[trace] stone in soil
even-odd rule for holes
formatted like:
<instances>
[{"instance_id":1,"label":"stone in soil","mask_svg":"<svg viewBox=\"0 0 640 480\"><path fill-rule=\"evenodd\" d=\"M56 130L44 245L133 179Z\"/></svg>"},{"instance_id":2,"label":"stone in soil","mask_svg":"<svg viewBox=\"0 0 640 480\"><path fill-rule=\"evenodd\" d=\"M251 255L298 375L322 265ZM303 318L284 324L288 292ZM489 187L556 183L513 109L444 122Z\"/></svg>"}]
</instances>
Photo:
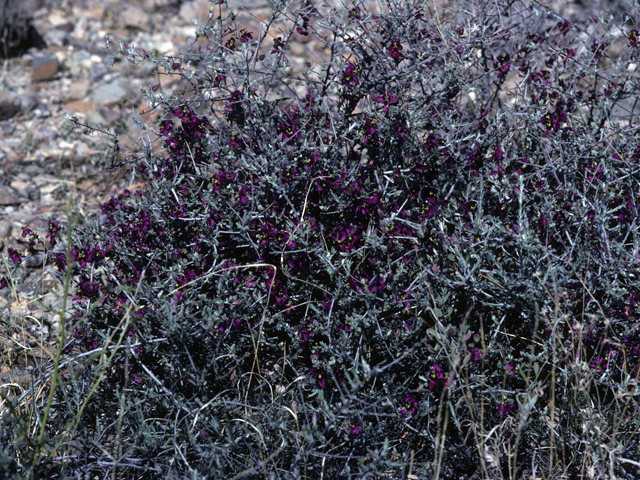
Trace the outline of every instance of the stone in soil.
<instances>
[{"instance_id":1,"label":"stone in soil","mask_svg":"<svg viewBox=\"0 0 640 480\"><path fill-rule=\"evenodd\" d=\"M56 57L48 55L35 57L32 64L32 81L37 82L51 80L58 71L58 61Z\"/></svg>"}]
</instances>

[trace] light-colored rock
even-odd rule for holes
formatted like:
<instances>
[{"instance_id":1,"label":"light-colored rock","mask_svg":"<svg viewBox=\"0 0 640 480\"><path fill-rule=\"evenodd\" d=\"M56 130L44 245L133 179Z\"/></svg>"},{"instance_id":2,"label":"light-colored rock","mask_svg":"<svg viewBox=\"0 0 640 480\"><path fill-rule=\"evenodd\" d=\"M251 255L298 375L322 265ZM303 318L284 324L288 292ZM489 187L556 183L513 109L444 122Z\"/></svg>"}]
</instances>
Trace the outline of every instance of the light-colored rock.
<instances>
[{"instance_id":1,"label":"light-colored rock","mask_svg":"<svg viewBox=\"0 0 640 480\"><path fill-rule=\"evenodd\" d=\"M87 9L79 10L77 14L78 16L82 15L86 15L90 20L100 21L104 17L105 9L104 5L100 2L91 2L87 7Z\"/></svg>"},{"instance_id":2,"label":"light-colored rock","mask_svg":"<svg viewBox=\"0 0 640 480\"><path fill-rule=\"evenodd\" d=\"M97 110L91 110L93 111L89 111L84 114L85 120L88 124L95 125L107 125L108 122L106 120Z\"/></svg>"},{"instance_id":3,"label":"light-colored rock","mask_svg":"<svg viewBox=\"0 0 640 480\"><path fill-rule=\"evenodd\" d=\"M71 83L66 97L68 101L71 100L71 101L84 99L87 95L89 87L89 80L79 80Z\"/></svg>"},{"instance_id":4,"label":"light-colored rock","mask_svg":"<svg viewBox=\"0 0 640 480\"><path fill-rule=\"evenodd\" d=\"M52 10L48 18L48 22L54 27L58 27L58 26L66 24L68 22L68 18L63 11L55 9L56 10Z\"/></svg>"},{"instance_id":5,"label":"light-colored rock","mask_svg":"<svg viewBox=\"0 0 640 480\"><path fill-rule=\"evenodd\" d=\"M151 16L141 8L136 6L131 6L120 13L119 20L121 28L133 29L134 30L150 31L152 27Z\"/></svg>"},{"instance_id":6,"label":"light-colored rock","mask_svg":"<svg viewBox=\"0 0 640 480\"><path fill-rule=\"evenodd\" d=\"M15 180L10 183L11 188L15 189L17 191L23 190L29 187L30 185L28 182L19 180Z\"/></svg>"},{"instance_id":7,"label":"light-colored rock","mask_svg":"<svg viewBox=\"0 0 640 480\"><path fill-rule=\"evenodd\" d=\"M123 100L126 96L131 95L133 90L128 82L125 78L119 77L105 84L97 86L93 91L90 96L91 101L103 105L115 103Z\"/></svg>"},{"instance_id":8,"label":"light-colored rock","mask_svg":"<svg viewBox=\"0 0 640 480\"><path fill-rule=\"evenodd\" d=\"M179 15L183 22L192 23L193 18L197 20L199 25L204 25L208 22L210 8L214 5L206 0L191 0L191 1L183 3L180 8Z\"/></svg>"},{"instance_id":9,"label":"light-colored rock","mask_svg":"<svg viewBox=\"0 0 640 480\"><path fill-rule=\"evenodd\" d=\"M66 109L70 115L74 115L78 113L85 113L92 110L95 110L96 106L96 103L84 100L74 100L76 101L67 102L65 106Z\"/></svg>"},{"instance_id":10,"label":"light-colored rock","mask_svg":"<svg viewBox=\"0 0 640 480\"><path fill-rule=\"evenodd\" d=\"M13 229L11 222L5 221L0 221L0 238L7 238L11 235L12 227Z\"/></svg>"}]
</instances>

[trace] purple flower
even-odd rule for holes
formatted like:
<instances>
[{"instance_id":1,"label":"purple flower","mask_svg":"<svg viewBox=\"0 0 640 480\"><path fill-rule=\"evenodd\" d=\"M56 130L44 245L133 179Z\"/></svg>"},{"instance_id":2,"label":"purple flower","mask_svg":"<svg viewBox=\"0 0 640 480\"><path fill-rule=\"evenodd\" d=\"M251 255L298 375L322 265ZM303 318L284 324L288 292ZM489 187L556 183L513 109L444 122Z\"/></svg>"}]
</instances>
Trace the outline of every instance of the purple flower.
<instances>
[{"instance_id":1,"label":"purple flower","mask_svg":"<svg viewBox=\"0 0 640 480\"><path fill-rule=\"evenodd\" d=\"M361 433L362 429L363 422L361 420L357 420L359 421L353 422L353 421L349 423L348 429L350 433L354 435L358 435Z\"/></svg>"},{"instance_id":2,"label":"purple flower","mask_svg":"<svg viewBox=\"0 0 640 480\"><path fill-rule=\"evenodd\" d=\"M66 254L64 253L57 253L53 255L54 257L54 263L59 272L61 272L66 268L67 264Z\"/></svg>"},{"instance_id":3,"label":"purple flower","mask_svg":"<svg viewBox=\"0 0 640 480\"><path fill-rule=\"evenodd\" d=\"M408 395L403 398L404 405L404 409L400 410L400 414L415 414L418 408L419 404L416 398L412 395Z\"/></svg>"},{"instance_id":4,"label":"purple flower","mask_svg":"<svg viewBox=\"0 0 640 480\"><path fill-rule=\"evenodd\" d=\"M389 91L386 95L382 95L378 96L375 100L379 103L382 103L384 106L384 112L387 113L389 105L393 105L397 103L398 101L398 97L394 95L390 92Z\"/></svg>"},{"instance_id":5,"label":"purple flower","mask_svg":"<svg viewBox=\"0 0 640 480\"><path fill-rule=\"evenodd\" d=\"M568 58L574 58L576 55L576 49L572 49L566 48L568 49L565 49L561 52ZM563 63L566 64L567 59L565 59L564 58Z\"/></svg>"},{"instance_id":6,"label":"purple flower","mask_svg":"<svg viewBox=\"0 0 640 480\"><path fill-rule=\"evenodd\" d=\"M73 300L83 299L81 298L95 299L99 295L100 289L100 283L94 281L90 281L85 275L82 275L79 281L78 294Z\"/></svg>"},{"instance_id":7,"label":"purple flower","mask_svg":"<svg viewBox=\"0 0 640 480\"><path fill-rule=\"evenodd\" d=\"M308 29L310 18L310 14L305 13L301 13L301 17L303 21L303 25L300 27L296 27L296 32L300 35L306 36L309 34Z\"/></svg>"},{"instance_id":8,"label":"purple flower","mask_svg":"<svg viewBox=\"0 0 640 480\"><path fill-rule=\"evenodd\" d=\"M302 103L303 103L305 111L308 112L313 105L316 100L315 94L314 90L310 89L306 94L304 99Z\"/></svg>"},{"instance_id":9,"label":"purple flower","mask_svg":"<svg viewBox=\"0 0 640 480\"><path fill-rule=\"evenodd\" d=\"M273 49L271 52L272 54L281 52L283 49L285 44L283 42L281 37L278 37L274 39L273 44Z\"/></svg>"},{"instance_id":10,"label":"purple flower","mask_svg":"<svg viewBox=\"0 0 640 480\"><path fill-rule=\"evenodd\" d=\"M363 143L365 146L370 139L377 140L376 129L376 119L367 118L364 125L362 129L364 135L363 139Z\"/></svg>"},{"instance_id":11,"label":"purple flower","mask_svg":"<svg viewBox=\"0 0 640 480\"><path fill-rule=\"evenodd\" d=\"M225 75L221 73L217 73L214 78L213 81L214 86L218 87L226 80L226 76Z\"/></svg>"},{"instance_id":12,"label":"purple flower","mask_svg":"<svg viewBox=\"0 0 640 480\"><path fill-rule=\"evenodd\" d=\"M351 19L361 20L361 10L359 7L355 7L350 10L349 9L348 18Z\"/></svg>"},{"instance_id":13,"label":"purple flower","mask_svg":"<svg viewBox=\"0 0 640 480\"><path fill-rule=\"evenodd\" d=\"M10 247L9 246L8 251L10 258L14 265L18 265L22 260L21 255L14 249Z\"/></svg>"},{"instance_id":14,"label":"purple flower","mask_svg":"<svg viewBox=\"0 0 640 480\"><path fill-rule=\"evenodd\" d=\"M511 404L507 405L506 404L498 403L497 406L499 414L505 416L507 415L515 408L515 404Z\"/></svg>"},{"instance_id":15,"label":"purple flower","mask_svg":"<svg viewBox=\"0 0 640 480\"><path fill-rule=\"evenodd\" d=\"M569 31L570 27L570 26L569 22L565 20L566 21L560 22L558 22L557 26L558 28L562 33L564 35Z\"/></svg>"},{"instance_id":16,"label":"purple flower","mask_svg":"<svg viewBox=\"0 0 640 480\"><path fill-rule=\"evenodd\" d=\"M353 64L349 63L343 73L342 84L347 87L352 87L357 85L358 81L357 74L359 69Z\"/></svg>"},{"instance_id":17,"label":"purple flower","mask_svg":"<svg viewBox=\"0 0 640 480\"><path fill-rule=\"evenodd\" d=\"M58 233L61 229L59 222L55 221L49 221L48 224L48 231L46 235L46 237L50 242L53 247L57 244Z\"/></svg>"},{"instance_id":18,"label":"purple flower","mask_svg":"<svg viewBox=\"0 0 640 480\"><path fill-rule=\"evenodd\" d=\"M253 34L245 29L241 29L243 30L240 30L241 37L241 41L244 42L246 42L252 39L253 39Z\"/></svg>"},{"instance_id":19,"label":"purple flower","mask_svg":"<svg viewBox=\"0 0 640 480\"><path fill-rule=\"evenodd\" d=\"M290 113L292 114L287 114L287 118L283 122L277 125L277 130L279 134L281 134L283 139L287 140L291 138L300 138L300 132L298 132L299 121L296 113Z\"/></svg>"},{"instance_id":20,"label":"purple flower","mask_svg":"<svg viewBox=\"0 0 640 480\"><path fill-rule=\"evenodd\" d=\"M500 79L507 74L510 69L511 65L509 62L509 55L505 54L497 57L497 58L494 62L494 67L498 73L498 78Z\"/></svg>"},{"instance_id":21,"label":"purple flower","mask_svg":"<svg viewBox=\"0 0 640 480\"><path fill-rule=\"evenodd\" d=\"M474 347L471 352L471 360L475 361L479 361L482 357L482 351L475 347Z\"/></svg>"},{"instance_id":22,"label":"purple flower","mask_svg":"<svg viewBox=\"0 0 640 480\"><path fill-rule=\"evenodd\" d=\"M314 334L314 332L310 330L305 327L305 328L300 329L298 332L299 338L300 336L299 342L302 344L306 343L311 339L313 338Z\"/></svg>"},{"instance_id":23,"label":"purple flower","mask_svg":"<svg viewBox=\"0 0 640 480\"><path fill-rule=\"evenodd\" d=\"M434 364L433 371L431 375L431 380L428 387L430 391L439 386L446 387L448 383L449 379L449 375L444 373L442 369L438 364Z\"/></svg>"},{"instance_id":24,"label":"purple flower","mask_svg":"<svg viewBox=\"0 0 640 480\"><path fill-rule=\"evenodd\" d=\"M401 43L400 39L393 39L389 44L387 48L387 53L393 58L396 63L399 63L404 57L402 53L403 47Z\"/></svg>"},{"instance_id":25,"label":"purple flower","mask_svg":"<svg viewBox=\"0 0 640 480\"><path fill-rule=\"evenodd\" d=\"M106 256L106 251L101 250L99 246L90 247L86 246L84 247L73 247L71 251L71 258L77 262L82 268L86 267L88 263L90 263L102 260Z\"/></svg>"},{"instance_id":26,"label":"purple flower","mask_svg":"<svg viewBox=\"0 0 640 480\"><path fill-rule=\"evenodd\" d=\"M8 286L8 283L6 277L3 276L0 280L0 290L2 290Z\"/></svg>"},{"instance_id":27,"label":"purple flower","mask_svg":"<svg viewBox=\"0 0 640 480\"><path fill-rule=\"evenodd\" d=\"M313 367L311 371L311 373L317 380L320 387L320 388L324 389L326 385L325 379L323 376L322 372L314 367Z\"/></svg>"}]
</instances>

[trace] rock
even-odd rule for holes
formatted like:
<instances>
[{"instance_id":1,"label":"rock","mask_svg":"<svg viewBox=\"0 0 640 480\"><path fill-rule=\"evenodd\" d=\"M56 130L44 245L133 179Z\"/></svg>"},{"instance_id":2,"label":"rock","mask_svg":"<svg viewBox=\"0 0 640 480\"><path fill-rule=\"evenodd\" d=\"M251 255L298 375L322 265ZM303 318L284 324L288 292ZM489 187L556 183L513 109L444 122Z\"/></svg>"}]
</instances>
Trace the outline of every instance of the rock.
<instances>
[{"instance_id":1,"label":"rock","mask_svg":"<svg viewBox=\"0 0 640 480\"><path fill-rule=\"evenodd\" d=\"M58 61L56 57L48 55L34 58L32 66L32 81L37 82L51 80L58 70Z\"/></svg>"},{"instance_id":2,"label":"rock","mask_svg":"<svg viewBox=\"0 0 640 480\"><path fill-rule=\"evenodd\" d=\"M120 13L120 24L122 28L134 29L135 30L150 31L152 27L151 19L148 13L137 7L133 6L128 8Z\"/></svg>"},{"instance_id":3,"label":"rock","mask_svg":"<svg viewBox=\"0 0 640 480\"><path fill-rule=\"evenodd\" d=\"M181 1L182 0L139 0L135 3L141 4L142 8L146 11L153 14L159 12L177 11L177 8Z\"/></svg>"},{"instance_id":4,"label":"rock","mask_svg":"<svg viewBox=\"0 0 640 480\"><path fill-rule=\"evenodd\" d=\"M98 124L102 126L108 124L107 120L102 116L100 112L96 110L92 110L87 112L84 114L85 122L83 122L94 126Z\"/></svg>"},{"instance_id":5,"label":"rock","mask_svg":"<svg viewBox=\"0 0 640 480\"><path fill-rule=\"evenodd\" d=\"M86 97L89 87L89 80L80 80L76 82L72 82L69 88L66 98L69 101L80 100Z\"/></svg>"},{"instance_id":6,"label":"rock","mask_svg":"<svg viewBox=\"0 0 640 480\"><path fill-rule=\"evenodd\" d=\"M7 238L11 235L12 229L13 227L11 223L7 221L0 221L0 238Z\"/></svg>"},{"instance_id":7,"label":"rock","mask_svg":"<svg viewBox=\"0 0 640 480\"><path fill-rule=\"evenodd\" d=\"M23 193L25 193L27 198L32 201L36 201L40 200L41 194L39 189L34 187L30 187ZM21 194L24 192L20 192Z\"/></svg>"},{"instance_id":8,"label":"rock","mask_svg":"<svg viewBox=\"0 0 640 480\"><path fill-rule=\"evenodd\" d=\"M96 106L96 103L88 101L82 100L74 100L76 101L67 102L65 106L67 111L72 115L79 113L85 113L89 111L95 110Z\"/></svg>"},{"instance_id":9,"label":"rock","mask_svg":"<svg viewBox=\"0 0 640 480\"><path fill-rule=\"evenodd\" d=\"M108 74L112 74L114 69L103 63L98 63L90 67L89 74L89 81L94 84L99 82L101 80Z\"/></svg>"},{"instance_id":10,"label":"rock","mask_svg":"<svg viewBox=\"0 0 640 480\"><path fill-rule=\"evenodd\" d=\"M92 20L99 21L103 19L105 13L105 9L104 5L96 4L98 3L89 5L87 10L83 11L84 14L86 14L88 18Z\"/></svg>"},{"instance_id":11,"label":"rock","mask_svg":"<svg viewBox=\"0 0 640 480\"><path fill-rule=\"evenodd\" d=\"M21 105L20 101L13 96L6 92L0 90L0 121L4 121L13 117L19 113L21 109Z\"/></svg>"},{"instance_id":12,"label":"rock","mask_svg":"<svg viewBox=\"0 0 640 480\"><path fill-rule=\"evenodd\" d=\"M98 104L104 104L104 105L118 102L122 100L127 96L131 94L131 88L128 82L125 78L119 77L110 82L96 87L90 96L90 100Z\"/></svg>"},{"instance_id":13,"label":"rock","mask_svg":"<svg viewBox=\"0 0 640 480\"><path fill-rule=\"evenodd\" d=\"M17 205L21 203L20 197L18 193L12 188L4 185L0 185L0 204L5 206L10 205Z\"/></svg>"},{"instance_id":14,"label":"rock","mask_svg":"<svg viewBox=\"0 0 640 480\"><path fill-rule=\"evenodd\" d=\"M201 26L205 25L208 21L209 11L213 4L205 0L192 0L184 3L180 6L179 17L185 22L191 24L195 18Z\"/></svg>"},{"instance_id":15,"label":"rock","mask_svg":"<svg viewBox=\"0 0 640 480\"><path fill-rule=\"evenodd\" d=\"M58 135L58 130L46 127L39 130L34 134L33 138L35 142L42 143L49 142L56 139Z\"/></svg>"},{"instance_id":16,"label":"rock","mask_svg":"<svg viewBox=\"0 0 640 480\"><path fill-rule=\"evenodd\" d=\"M38 105L35 109L31 110L34 117L39 119L48 118L51 116L51 112L46 106L42 105Z\"/></svg>"},{"instance_id":17,"label":"rock","mask_svg":"<svg viewBox=\"0 0 640 480\"><path fill-rule=\"evenodd\" d=\"M0 151L0 159L6 159L6 161L10 162L14 162L19 156L13 148L7 147L3 147Z\"/></svg>"},{"instance_id":18,"label":"rock","mask_svg":"<svg viewBox=\"0 0 640 480\"><path fill-rule=\"evenodd\" d=\"M54 27L58 27L65 24L70 23L67 15L62 11L54 8L51 12L48 18L49 24Z\"/></svg>"},{"instance_id":19,"label":"rock","mask_svg":"<svg viewBox=\"0 0 640 480\"><path fill-rule=\"evenodd\" d=\"M20 193L21 190L26 192L26 190L30 185L28 182L20 180L15 180L10 183L11 187L19 193Z\"/></svg>"},{"instance_id":20,"label":"rock","mask_svg":"<svg viewBox=\"0 0 640 480\"><path fill-rule=\"evenodd\" d=\"M75 23L73 30L73 36L76 38L81 40L86 37L88 23L88 19L86 15L81 15Z\"/></svg>"},{"instance_id":21,"label":"rock","mask_svg":"<svg viewBox=\"0 0 640 480\"><path fill-rule=\"evenodd\" d=\"M119 111L115 109L106 107L98 108L100 114L105 120L108 125L112 125L119 120L121 115Z\"/></svg>"},{"instance_id":22,"label":"rock","mask_svg":"<svg viewBox=\"0 0 640 480\"><path fill-rule=\"evenodd\" d=\"M0 123L0 135L4 136L8 136L12 134L16 131L16 124L10 121L6 122Z\"/></svg>"},{"instance_id":23,"label":"rock","mask_svg":"<svg viewBox=\"0 0 640 480\"><path fill-rule=\"evenodd\" d=\"M256 9L269 8L270 6L267 0L263 0L229 0L228 4L230 8L237 12L240 9L254 10Z\"/></svg>"}]
</instances>

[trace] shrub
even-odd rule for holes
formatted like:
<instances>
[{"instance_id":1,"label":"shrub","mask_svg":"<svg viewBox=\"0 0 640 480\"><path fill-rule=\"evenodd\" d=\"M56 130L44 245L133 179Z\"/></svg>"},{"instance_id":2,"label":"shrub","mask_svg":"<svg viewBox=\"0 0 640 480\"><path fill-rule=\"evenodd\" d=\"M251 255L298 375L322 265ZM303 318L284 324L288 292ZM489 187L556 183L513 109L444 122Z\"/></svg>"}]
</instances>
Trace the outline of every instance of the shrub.
<instances>
[{"instance_id":1,"label":"shrub","mask_svg":"<svg viewBox=\"0 0 640 480\"><path fill-rule=\"evenodd\" d=\"M66 376L53 373L51 394L39 421L40 439L23 451L34 467L57 461L62 476L115 471L129 478L369 478L444 477L522 478L542 469L550 475L638 476L636 387L639 370L637 182L639 153L633 98L640 92L635 67L640 50L638 32L611 24L602 13L582 23L570 22L546 7L524 0L502 4L487 1L440 11L423 2L387 2L377 15L358 3L318 19L306 8L288 11L284 2L270 1L274 14L262 33L246 31L219 4L195 36L209 41L176 57L160 57L121 43L118 53L134 63L149 61L183 78L184 87L175 97L157 84L144 90L163 118L150 130L165 151L160 155L148 140L144 156L119 157L117 136L108 132L115 162L122 161L148 188L104 202L101 216L68 232L67 253L49 252L50 263L74 282L76 295L58 351L68 355ZM294 35L321 38L330 54L329 62L308 63L301 78L291 75L288 49ZM282 15L294 26L279 37L270 34ZM55 241L62 232L52 222L48 236Z\"/></svg>"}]
</instances>

